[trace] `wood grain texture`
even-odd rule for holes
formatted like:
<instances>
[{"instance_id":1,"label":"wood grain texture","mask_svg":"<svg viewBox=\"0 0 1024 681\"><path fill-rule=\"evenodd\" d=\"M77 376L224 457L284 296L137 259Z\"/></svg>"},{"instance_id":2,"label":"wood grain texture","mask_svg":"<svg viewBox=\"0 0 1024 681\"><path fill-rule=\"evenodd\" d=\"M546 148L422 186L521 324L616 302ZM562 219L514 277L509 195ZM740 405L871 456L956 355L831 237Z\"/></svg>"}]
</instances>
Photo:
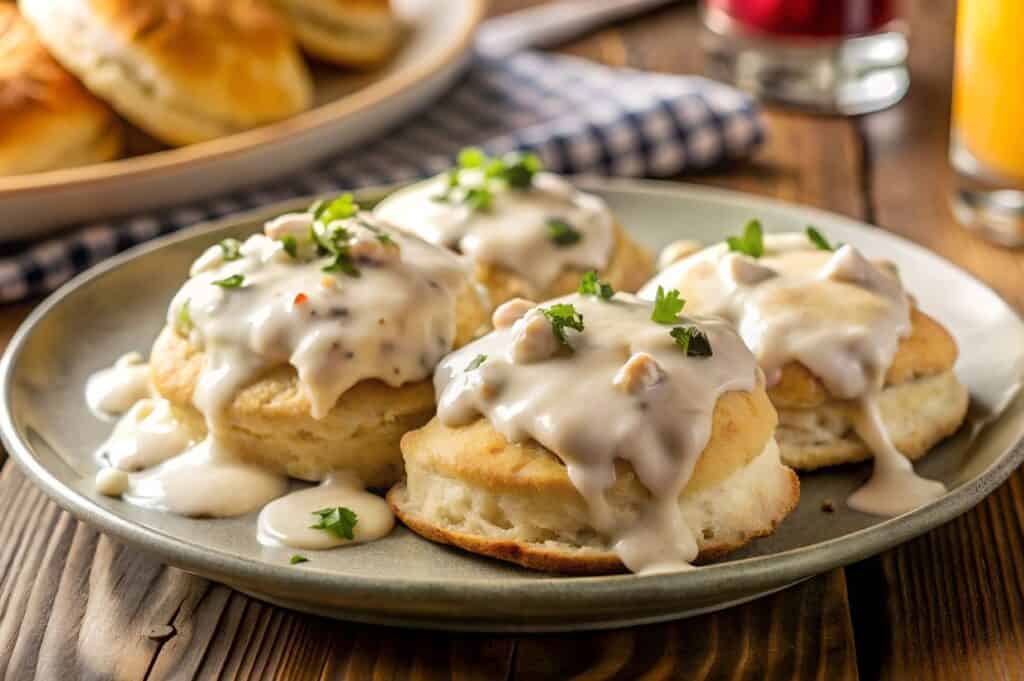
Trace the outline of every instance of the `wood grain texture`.
<instances>
[{"instance_id":1,"label":"wood grain texture","mask_svg":"<svg viewBox=\"0 0 1024 681\"><path fill-rule=\"evenodd\" d=\"M970 513L912 542L848 569L859 656L864 677L898 681L912 676L925 679L1024 679L1024 572L1019 563L1024 544L1024 476L1020 471ZM1024 252L994 247L957 224L947 204L954 180L947 158L955 4L950 0L920 0L910 4L912 89L907 99L894 109L859 120L858 131L865 145L865 180L869 215L881 226L909 238L950 259L990 285L1018 309L1024 308Z\"/></svg>"}]
</instances>

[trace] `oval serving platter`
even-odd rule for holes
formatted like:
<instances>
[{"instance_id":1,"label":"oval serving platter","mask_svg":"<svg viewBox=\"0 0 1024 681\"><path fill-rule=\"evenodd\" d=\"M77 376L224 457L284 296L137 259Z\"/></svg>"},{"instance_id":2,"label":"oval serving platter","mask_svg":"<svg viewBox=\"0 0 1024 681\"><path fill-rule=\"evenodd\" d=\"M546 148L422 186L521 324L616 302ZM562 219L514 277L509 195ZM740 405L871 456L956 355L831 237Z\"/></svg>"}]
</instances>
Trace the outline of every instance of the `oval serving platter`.
<instances>
[{"instance_id":1,"label":"oval serving platter","mask_svg":"<svg viewBox=\"0 0 1024 681\"><path fill-rule=\"evenodd\" d=\"M918 464L918 471L948 483L949 493L924 508L886 520L846 509L844 499L869 475L869 463L803 475L801 505L773 534L714 564L684 573L571 578L536 573L427 542L401 527L379 542L310 555L311 563L288 565L289 551L262 547L256 540L254 516L223 520L194 520L146 510L95 494L93 451L109 432L110 424L98 421L83 402L85 378L130 349L146 352L162 324L167 304L198 253L224 236L242 236L259 228L265 218L306 202L291 202L183 232L129 251L76 278L41 305L18 331L0 365L3 401L0 420L4 444L34 482L65 509L124 542L183 569L224 583L262 599L302 611L358 621L431 628L503 631L543 631L621 626L684 617L743 602L897 545L965 512L1001 483L1024 458L1024 398L1018 390L1024 368L1024 323L997 295L974 278L926 250L870 226L828 213L721 190L649 182L581 180L581 186L603 196L634 235L655 249L678 237L714 242L755 216L771 231L801 230L810 222L835 239L856 243L869 255L894 260L921 306L951 329L962 351L956 370L973 395L968 424ZM365 203L382 196L379 190L361 195ZM836 511L822 510L828 500Z\"/></svg>"},{"instance_id":2,"label":"oval serving platter","mask_svg":"<svg viewBox=\"0 0 1024 681\"><path fill-rule=\"evenodd\" d=\"M486 0L442 0L443 12L437 0L393 0L395 11L409 30L402 46L390 62L373 71L359 72L311 64L315 87L315 105L311 109L282 121L206 142L133 156L105 163L18 176L0 177L0 212L5 218L0 231L0 240L7 241L37 236L75 222L103 219L208 197L286 174L371 138L423 108L446 90L468 62L476 29L484 17ZM157 143L144 140L140 146L151 148Z\"/></svg>"}]
</instances>

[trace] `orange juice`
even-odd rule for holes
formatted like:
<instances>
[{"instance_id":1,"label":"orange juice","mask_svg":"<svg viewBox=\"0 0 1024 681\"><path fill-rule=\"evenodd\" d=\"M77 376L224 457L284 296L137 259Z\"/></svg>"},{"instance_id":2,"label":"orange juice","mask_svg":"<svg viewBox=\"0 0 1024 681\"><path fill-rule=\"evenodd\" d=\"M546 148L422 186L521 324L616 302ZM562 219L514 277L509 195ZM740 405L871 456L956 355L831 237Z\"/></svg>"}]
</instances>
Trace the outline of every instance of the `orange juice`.
<instances>
[{"instance_id":1,"label":"orange juice","mask_svg":"<svg viewBox=\"0 0 1024 681\"><path fill-rule=\"evenodd\" d=\"M1008 182L1024 188L1024 0L959 0L958 7L953 112L953 119L956 141L976 162L975 172L991 180Z\"/></svg>"}]
</instances>

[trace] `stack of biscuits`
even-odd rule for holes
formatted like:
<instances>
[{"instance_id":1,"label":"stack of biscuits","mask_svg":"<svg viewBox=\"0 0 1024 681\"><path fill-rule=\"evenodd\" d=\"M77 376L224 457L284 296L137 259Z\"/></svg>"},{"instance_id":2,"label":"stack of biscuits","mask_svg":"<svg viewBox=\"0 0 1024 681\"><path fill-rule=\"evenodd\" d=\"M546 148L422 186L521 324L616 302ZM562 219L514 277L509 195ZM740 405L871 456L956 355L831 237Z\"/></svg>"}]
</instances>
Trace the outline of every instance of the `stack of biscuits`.
<instances>
[{"instance_id":1,"label":"stack of biscuits","mask_svg":"<svg viewBox=\"0 0 1024 681\"><path fill-rule=\"evenodd\" d=\"M126 150L126 128L131 125L166 146L181 146L209 140L287 118L312 106L313 83L303 55L345 68L372 68L390 58L399 42L401 30L387 0L22 0L18 3L0 3L0 175L26 174L118 159Z\"/></svg>"}]
</instances>

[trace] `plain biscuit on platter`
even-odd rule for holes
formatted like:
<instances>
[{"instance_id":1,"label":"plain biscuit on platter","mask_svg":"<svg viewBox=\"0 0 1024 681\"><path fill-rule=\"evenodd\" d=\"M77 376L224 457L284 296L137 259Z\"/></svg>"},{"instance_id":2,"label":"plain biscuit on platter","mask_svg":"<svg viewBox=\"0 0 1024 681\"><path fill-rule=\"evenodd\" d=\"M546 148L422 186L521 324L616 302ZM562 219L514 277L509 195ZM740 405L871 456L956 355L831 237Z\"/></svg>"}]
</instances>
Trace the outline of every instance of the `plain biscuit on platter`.
<instances>
[{"instance_id":1,"label":"plain biscuit on platter","mask_svg":"<svg viewBox=\"0 0 1024 681\"><path fill-rule=\"evenodd\" d=\"M389 0L271 0L286 18L302 48L312 56L338 65L360 68L369 68L380 64L393 55L399 44L402 28L394 13Z\"/></svg>"},{"instance_id":2,"label":"plain biscuit on platter","mask_svg":"<svg viewBox=\"0 0 1024 681\"><path fill-rule=\"evenodd\" d=\"M292 116L308 108L313 98L310 76L288 29L278 14L258 0L20 0L21 9L53 56L82 80L86 86L134 124L168 144L183 145L213 139Z\"/></svg>"},{"instance_id":3,"label":"plain biscuit on platter","mask_svg":"<svg viewBox=\"0 0 1024 681\"><path fill-rule=\"evenodd\" d=\"M316 482L335 469L350 470L370 487L386 487L399 479L403 468L398 443L404 433L425 424L435 412L434 392L430 379L393 387L376 380L363 380L345 392L322 420L311 416L310 402L300 389L296 370L289 365L280 365L241 390L231 402L226 412L227 427L220 438L252 461L295 478ZM203 424L191 400L205 362L204 353L169 326L162 331L153 348L150 359L154 389L180 411L189 416L189 423ZM477 292L468 283L457 298L456 347L469 341L487 320Z\"/></svg>"},{"instance_id":4,"label":"plain biscuit on platter","mask_svg":"<svg viewBox=\"0 0 1024 681\"><path fill-rule=\"evenodd\" d=\"M0 4L0 175L24 174L102 162L116 158L122 150L122 126L111 110L96 98L47 53L33 29L12 4Z\"/></svg>"},{"instance_id":5,"label":"plain biscuit on platter","mask_svg":"<svg viewBox=\"0 0 1024 681\"><path fill-rule=\"evenodd\" d=\"M484 419L458 428L446 427L435 418L426 427L406 434L402 441L407 480L393 488L387 498L397 516L407 525L428 538L535 569L577 574L597 574L625 570L609 541L591 526L584 500L573 485L561 460L536 442L510 443ZM770 533L799 502L799 483L793 471L781 464L774 438L775 414L761 385L752 393L731 392L722 396L714 410L712 435L679 499L680 512L697 537L700 552L697 561L707 561ZM629 514L649 495L626 463L617 467L617 480L606 494L616 513Z\"/></svg>"}]
</instances>

